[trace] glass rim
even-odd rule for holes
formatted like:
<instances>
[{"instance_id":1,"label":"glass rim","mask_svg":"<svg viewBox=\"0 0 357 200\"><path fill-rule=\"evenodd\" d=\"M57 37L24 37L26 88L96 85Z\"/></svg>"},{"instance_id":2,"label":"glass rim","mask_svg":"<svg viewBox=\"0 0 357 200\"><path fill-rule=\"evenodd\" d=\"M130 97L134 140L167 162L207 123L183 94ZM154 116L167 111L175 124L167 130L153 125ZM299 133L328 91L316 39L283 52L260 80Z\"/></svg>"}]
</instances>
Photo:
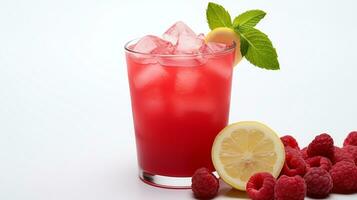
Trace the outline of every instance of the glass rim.
<instances>
[{"instance_id":1,"label":"glass rim","mask_svg":"<svg viewBox=\"0 0 357 200\"><path fill-rule=\"evenodd\" d=\"M125 43L124 47L125 51L131 53L146 56L168 57L189 57L206 56L210 56L223 55L228 53L235 49L237 45L236 44L233 40L232 45L230 45L224 49L220 51L209 53L201 53L201 52L190 54L161 54L145 53L137 51L135 51L129 48L129 47L133 42L138 40L142 38L135 38L137 39L133 39Z\"/></svg>"}]
</instances>

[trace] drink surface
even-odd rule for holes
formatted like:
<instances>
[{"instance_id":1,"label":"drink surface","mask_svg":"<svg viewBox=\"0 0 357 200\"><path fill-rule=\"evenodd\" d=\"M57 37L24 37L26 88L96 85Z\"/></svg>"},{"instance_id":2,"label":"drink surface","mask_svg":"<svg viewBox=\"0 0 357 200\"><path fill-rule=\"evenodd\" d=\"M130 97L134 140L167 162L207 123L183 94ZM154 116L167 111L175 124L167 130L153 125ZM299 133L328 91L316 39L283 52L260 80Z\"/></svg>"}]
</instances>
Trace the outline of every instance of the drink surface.
<instances>
[{"instance_id":1,"label":"drink surface","mask_svg":"<svg viewBox=\"0 0 357 200\"><path fill-rule=\"evenodd\" d=\"M214 170L211 160L211 149L214 138L227 124L229 112L232 71L232 66L234 58L234 48L230 50L218 53L196 54L192 51L186 55L161 56L146 54L138 54L127 50L126 54L133 115L134 121L139 168L147 172L159 175L179 177L190 177L197 168L204 167ZM152 47L151 41L145 41L144 48ZM157 42L153 44L166 45L163 41ZM161 54L170 48L159 49ZM143 42L142 38L136 45ZM185 48L186 52L190 48Z\"/></svg>"}]
</instances>

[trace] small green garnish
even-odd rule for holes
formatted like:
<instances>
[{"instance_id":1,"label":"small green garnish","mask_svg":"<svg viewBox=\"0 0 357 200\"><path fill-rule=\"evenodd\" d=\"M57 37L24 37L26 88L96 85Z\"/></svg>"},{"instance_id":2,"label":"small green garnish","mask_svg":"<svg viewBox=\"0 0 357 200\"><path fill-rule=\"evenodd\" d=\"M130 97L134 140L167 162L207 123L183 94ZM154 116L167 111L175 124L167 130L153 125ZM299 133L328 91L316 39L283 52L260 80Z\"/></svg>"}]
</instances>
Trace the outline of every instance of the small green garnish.
<instances>
[{"instance_id":1,"label":"small green garnish","mask_svg":"<svg viewBox=\"0 0 357 200\"><path fill-rule=\"evenodd\" d=\"M219 27L232 27L232 23L230 15L222 6L217 4L211 3L209 3L208 6L206 14L207 19L209 27L212 30Z\"/></svg>"},{"instance_id":2,"label":"small green garnish","mask_svg":"<svg viewBox=\"0 0 357 200\"><path fill-rule=\"evenodd\" d=\"M265 17L266 13L264 11L258 10L251 10L243 13L236 17L233 22L233 27L240 29L249 28L255 27L261 19Z\"/></svg>"},{"instance_id":3,"label":"small green garnish","mask_svg":"<svg viewBox=\"0 0 357 200\"><path fill-rule=\"evenodd\" d=\"M211 2L208 5L206 12L207 21L210 29L212 30L219 27L225 27L230 28L236 32L240 36L241 44L240 49L242 54L249 62L258 67L271 70L279 70L280 68L276 51L267 35L255 28L254 28L260 20L264 18L266 14L264 11L258 10L250 10L241 14L234 18L233 23L232 23L230 15L226 9L222 6Z\"/></svg>"}]
</instances>

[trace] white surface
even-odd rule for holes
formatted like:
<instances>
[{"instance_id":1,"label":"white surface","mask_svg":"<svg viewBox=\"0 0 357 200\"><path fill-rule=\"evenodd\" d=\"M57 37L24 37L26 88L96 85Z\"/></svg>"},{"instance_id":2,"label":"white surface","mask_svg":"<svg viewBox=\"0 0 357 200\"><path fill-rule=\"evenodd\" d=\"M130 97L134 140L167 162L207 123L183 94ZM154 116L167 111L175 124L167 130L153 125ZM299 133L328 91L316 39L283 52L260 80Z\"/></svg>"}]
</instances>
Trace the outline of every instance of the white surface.
<instances>
[{"instance_id":1,"label":"white surface","mask_svg":"<svg viewBox=\"0 0 357 200\"><path fill-rule=\"evenodd\" d=\"M184 20L197 32L207 32L208 28L205 22L206 1L164 1L108 0L104 1L82 0L47 1L0 0L0 200L26 200L129 199L192 199L190 190L166 190L148 186L137 180L135 146L123 46L126 41L150 33L159 34L177 20ZM279 72L264 71L253 67L245 61L235 68L232 92L230 121L247 120L257 120L265 122L281 134L293 134L304 147L317 133L330 132L339 146L350 130L356 129L357 102L356 85L357 64L355 47L357 46L355 19L356 1L297 0L291 1L226 0L220 1L232 14L255 8L266 10L268 14L259 27L270 36L278 51L281 67ZM333 195L330 199L356 199L357 195ZM222 189L218 200L234 195L223 195L228 190Z\"/></svg>"}]
</instances>

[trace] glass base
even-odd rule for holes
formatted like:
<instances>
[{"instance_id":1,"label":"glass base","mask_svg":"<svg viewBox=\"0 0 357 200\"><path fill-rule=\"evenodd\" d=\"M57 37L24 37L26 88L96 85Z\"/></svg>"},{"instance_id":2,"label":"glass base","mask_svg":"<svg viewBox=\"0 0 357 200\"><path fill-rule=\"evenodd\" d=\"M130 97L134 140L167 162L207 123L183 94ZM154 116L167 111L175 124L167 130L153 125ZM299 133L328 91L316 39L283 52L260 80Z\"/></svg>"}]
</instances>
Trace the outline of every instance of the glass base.
<instances>
[{"instance_id":1,"label":"glass base","mask_svg":"<svg viewBox=\"0 0 357 200\"><path fill-rule=\"evenodd\" d=\"M176 177L157 175L153 174L145 171L141 169L139 169L139 177L144 183L157 187L165 188L170 189L191 189L191 178L193 177ZM219 176L217 172L213 172L214 175L218 178L219 178Z\"/></svg>"},{"instance_id":2,"label":"glass base","mask_svg":"<svg viewBox=\"0 0 357 200\"><path fill-rule=\"evenodd\" d=\"M150 173L144 171L140 169L139 172L139 178L144 182L150 185L163 188L174 189L190 189L191 187L191 177L173 177L167 176L157 175Z\"/></svg>"}]
</instances>

